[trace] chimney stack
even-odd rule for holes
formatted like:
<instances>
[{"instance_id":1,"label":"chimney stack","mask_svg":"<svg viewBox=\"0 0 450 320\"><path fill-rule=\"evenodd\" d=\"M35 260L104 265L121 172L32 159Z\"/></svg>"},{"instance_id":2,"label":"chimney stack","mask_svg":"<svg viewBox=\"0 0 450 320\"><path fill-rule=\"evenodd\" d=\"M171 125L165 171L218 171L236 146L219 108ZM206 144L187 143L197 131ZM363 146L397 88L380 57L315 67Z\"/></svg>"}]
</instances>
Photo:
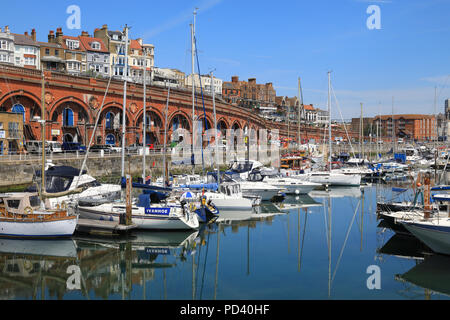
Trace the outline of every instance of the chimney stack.
<instances>
[{"instance_id":1,"label":"chimney stack","mask_svg":"<svg viewBox=\"0 0 450 320\"><path fill-rule=\"evenodd\" d=\"M36 41L36 30L33 28L31 32L31 36L33 41Z\"/></svg>"},{"instance_id":2,"label":"chimney stack","mask_svg":"<svg viewBox=\"0 0 450 320\"><path fill-rule=\"evenodd\" d=\"M89 33L86 31L82 31L81 36L88 37L89 37Z\"/></svg>"},{"instance_id":3,"label":"chimney stack","mask_svg":"<svg viewBox=\"0 0 450 320\"><path fill-rule=\"evenodd\" d=\"M233 76L232 78L232 82L235 83L239 82L239 77L237 76Z\"/></svg>"},{"instance_id":4,"label":"chimney stack","mask_svg":"<svg viewBox=\"0 0 450 320\"><path fill-rule=\"evenodd\" d=\"M10 32L9 27L10 26L5 26L4 31L5 33L9 33Z\"/></svg>"},{"instance_id":5,"label":"chimney stack","mask_svg":"<svg viewBox=\"0 0 450 320\"><path fill-rule=\"evenodd\" d=\"M63 40L62 38L63 34L62 29L60 26L58 29L57 27L56 34L56 43L62 44Z\"/></svg>"},{"instance_id":6,"label":"chimney stack","mask_svg":"<svg viewBox=\"0 0 450 320\"><path fill-rule=\"evenodd\" d=\"M55 37L54 32L55 31L51 30L49 32L48 38L48 42L51 43L55 43Z\"/></svg>"}]
</instances>

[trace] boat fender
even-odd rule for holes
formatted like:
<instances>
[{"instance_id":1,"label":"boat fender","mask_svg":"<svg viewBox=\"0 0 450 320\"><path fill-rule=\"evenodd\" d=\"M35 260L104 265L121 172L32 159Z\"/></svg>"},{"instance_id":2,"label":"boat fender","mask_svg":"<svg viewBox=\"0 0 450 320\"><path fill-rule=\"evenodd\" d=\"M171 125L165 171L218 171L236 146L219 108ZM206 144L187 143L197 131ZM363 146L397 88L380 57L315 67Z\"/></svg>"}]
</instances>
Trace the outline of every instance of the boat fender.
<instances>
[{"instance_id":1,"label":"boat fender","mask_svg":"<svg viewBox=\"0 0 450 320\"><path fill-rule=\"evenodd\" d=\"M62 210L66 210L67 209L67 205L65 201L64 200L61 204L61 208Z\"/></svg>"}]
</instances>

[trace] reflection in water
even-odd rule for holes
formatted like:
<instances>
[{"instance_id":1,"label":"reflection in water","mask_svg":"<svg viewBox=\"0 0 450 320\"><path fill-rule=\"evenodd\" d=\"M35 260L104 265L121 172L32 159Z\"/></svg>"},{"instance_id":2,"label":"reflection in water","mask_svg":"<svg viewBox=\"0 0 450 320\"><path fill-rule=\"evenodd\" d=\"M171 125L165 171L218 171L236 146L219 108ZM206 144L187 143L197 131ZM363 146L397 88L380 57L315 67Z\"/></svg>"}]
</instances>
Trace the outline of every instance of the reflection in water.
<instances>
[{"instance_id":1,"label":"reflection in water","mask_svg":"<svg viewBox=\"0 0 450 320\"><path fill-rule=\"evenodd\" d=\"M426 283L428 278L424 272L420 281L411 277L426 266L436 279L440 276L440 285L445 287L446 275L444 266L448 267L448 261L432 263L428 259L429 250L414 238L401 236L377 227L375 208L375 187L369 188L335 188L328 191L313 192L310 196L287 197L285 206L270 202L248 212L223 212L218 223L202 226L200 230L184 232L157 232L137 231L125 238L97 238L90 236L75 236L73 240L43 241L0 240L0 299L142 299L157 300L161 299L184 300L225 299L322 299L339 298L346 299L399 298L399 288L409 283L437 292L446 293L445 288ZM366 290L366 268L372 264L379 264L383 274L382 290ZM379 244L378 235L389 236ZM374 261L374 255L385 257ZM424 265L413 265L423 260Z\"/></svg>"},{"instance_id":2,"label":"reflection in water","mask_svg":"<svg viewBox=\"0 0 450 320\"><path fill-rule=\"evenodd\" d=\"M41 240L20 240L0 239L0 299L43 299L47 296L56 299L62 299L66 290L66 282L68 277L67 270L70 266L76 263L76 247L73 240L57 240L53 241Z\"/></svg>"},{"instance_id":3,"label":"reflection in water","mask_svg":"<svg viewBox=\"0 0 450 320\"><path fill-rule=\"evenodd\" d=\"M396 280L401 281L405 281L419 287L424 289L424 298L429 299L433 293L443 294L450 297L450 257L441 255L432 255L426 257L422 262L414 267L406 273L396 276Z\"/></svg>"}]
</instances>

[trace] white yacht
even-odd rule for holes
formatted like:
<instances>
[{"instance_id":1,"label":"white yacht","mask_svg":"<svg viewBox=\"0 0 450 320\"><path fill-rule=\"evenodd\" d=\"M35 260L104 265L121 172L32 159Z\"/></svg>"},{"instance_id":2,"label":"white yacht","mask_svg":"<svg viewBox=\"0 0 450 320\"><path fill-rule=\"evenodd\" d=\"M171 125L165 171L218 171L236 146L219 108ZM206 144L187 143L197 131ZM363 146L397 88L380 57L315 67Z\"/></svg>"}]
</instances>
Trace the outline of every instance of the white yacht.
<instances>
[{"instance_id":1,"label":"white yacht","mask_svg":"<svg viewBox=\"0 0 450 320\"><path fill-rule=\"evenodd\" d=\"M257 182L264 182L272 186L282 189L284 193L289 194L307 194L311 191L321 186L320 184L306 181L304 181L286 176L273 170L263 170L255 169L249 174L248 181Z\"/></svg>"}]
</instances>

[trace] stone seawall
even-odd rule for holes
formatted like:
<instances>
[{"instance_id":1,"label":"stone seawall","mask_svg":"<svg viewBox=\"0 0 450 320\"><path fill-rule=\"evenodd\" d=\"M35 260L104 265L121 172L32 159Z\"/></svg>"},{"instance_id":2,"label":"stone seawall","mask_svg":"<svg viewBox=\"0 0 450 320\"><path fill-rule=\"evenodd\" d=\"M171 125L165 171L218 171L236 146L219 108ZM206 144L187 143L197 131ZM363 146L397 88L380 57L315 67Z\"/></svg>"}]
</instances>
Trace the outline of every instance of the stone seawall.
<instances>
[{"instance_id":1,"label":"stone seawall","mask_svg":"<svg viewBox=\"0 0 450 320\"><path fill-rule=\"evenodd\" d=\"M0 162L0 187L28 184L32 182L34 172L41 169L41 161L37 160L24 160L4 161ZM120 154L116 156L100 157L95 156L88 159L87 164L87 169L89 174L97 178L120 177L121 173L121 158ZM131 172L131 175L140 176L142 172L142 156L134 155L125 158L125 173ZM147 174L161 175L163 164L163 159L162 155L149 155L146 160ZM83 156L80 157L52 159L53 164L58 165L71 166L77 168L81 168L83 161ZM183 167L177 167L177 171L183 169ZM170 157L168 157L168 163L170 163Z\"/></svg>"}]
</instances>

